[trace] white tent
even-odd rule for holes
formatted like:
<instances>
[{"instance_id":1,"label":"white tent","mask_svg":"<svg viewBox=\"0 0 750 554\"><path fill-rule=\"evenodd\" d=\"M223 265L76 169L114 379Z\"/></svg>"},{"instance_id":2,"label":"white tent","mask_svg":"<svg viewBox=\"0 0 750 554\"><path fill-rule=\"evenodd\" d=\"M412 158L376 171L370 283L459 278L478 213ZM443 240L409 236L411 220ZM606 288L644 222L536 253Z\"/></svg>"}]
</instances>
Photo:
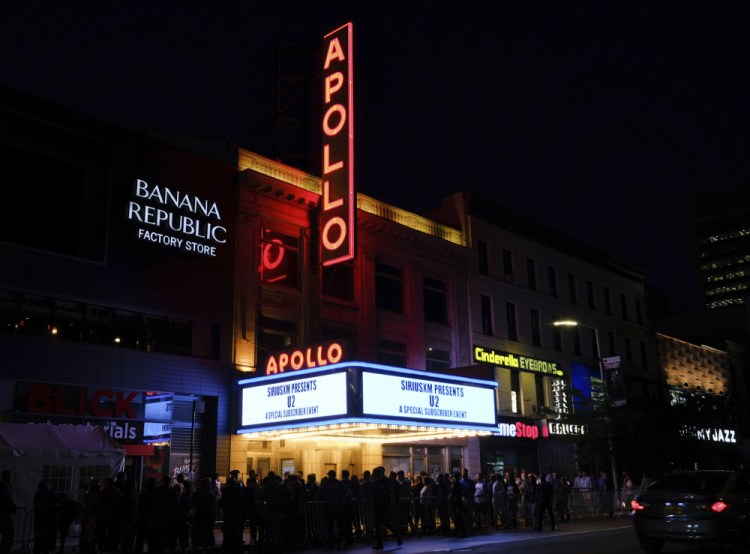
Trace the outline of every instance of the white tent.
<instances>
[{"instance_id":1,"label":"white tent","mask_svg":"<svg viewBox=\"0 0 750 554\"><path fill-rule=\"evenodd\" d=\"M0 423L0 471L7 469L13 471L14 500L16 505L31 509L33 505L33 496L42 480L46 480L56 492L64 492L74 499L78 498L81 481L89 476L97 478L114 477L124 466L125 451L100 426L38 424L34 423Z\"/></svg>"}]
</instances>

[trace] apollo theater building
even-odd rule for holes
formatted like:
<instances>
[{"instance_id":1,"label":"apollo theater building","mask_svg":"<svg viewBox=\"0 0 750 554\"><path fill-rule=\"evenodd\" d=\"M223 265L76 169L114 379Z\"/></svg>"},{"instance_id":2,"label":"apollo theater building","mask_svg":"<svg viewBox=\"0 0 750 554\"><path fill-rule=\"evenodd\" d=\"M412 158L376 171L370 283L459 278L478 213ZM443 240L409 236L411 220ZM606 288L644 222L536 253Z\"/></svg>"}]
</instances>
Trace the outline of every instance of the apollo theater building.
<instances>
[{"instance_id":1,"label":"apollo theater building","mask_svg":"<svg viewBox=\"0 0 750 554\"><path fill-rule=\"evenodd\" d=\"M478 438L496 430L496 382L473 370L463 371L452 369L469 365L467 283L468 251L460 232L355 192L354 165L352 27L347 24L324 37L321 176L315 177L241 150L238 157L240 174L235 319L235 365L239 374L235 391L237 434L232 437L231 465L242 470L317 473L345 469L357 474L381 464L390 469L434 473L478 466Z\"/></svg>"}]
</instances>

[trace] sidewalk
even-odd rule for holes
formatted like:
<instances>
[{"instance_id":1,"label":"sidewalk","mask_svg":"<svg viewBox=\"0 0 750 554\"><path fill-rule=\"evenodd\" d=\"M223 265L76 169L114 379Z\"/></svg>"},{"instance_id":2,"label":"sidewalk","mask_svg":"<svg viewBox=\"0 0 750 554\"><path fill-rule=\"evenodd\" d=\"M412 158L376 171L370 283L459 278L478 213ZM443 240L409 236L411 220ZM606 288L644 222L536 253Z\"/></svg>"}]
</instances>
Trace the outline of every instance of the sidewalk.
<instances>
[{"instance_id":1,"label":"sidewalk","mask_svg":"<svg viewBox=\"0 0 750 554\"><path fill-rule=\"evenodd\" d=\"M466 538L457 538L437 535L429 536L415 536L405 535L402 546L397 546L395 538L390 536L385 543L383 552L398 550L399 554L422 554L426 552L470 549L479 546L522 540L533 540L548 537L553 534L571 534L591 532L595 530L618 529L631 526L633 522L628 514L622 514L611 519L604 517L594 517L578 519L568 523L558 523L554 532L550 532L548 524L543 532L536 531L530 528L513 530L488 530L480 531ZM353 546L344 548L340 551L349 554L361 554L379 552L372 550L373 541L362 539L356 539ZM310 545L296 552L317 551L325 552L327 548ZM220 550L223 537L221 531L216 530L216 548ZM245 536L245 545L249 540L249 535L246 529ZM291 548L288 552L294 552Z\"/></svg>"}]
</instances>

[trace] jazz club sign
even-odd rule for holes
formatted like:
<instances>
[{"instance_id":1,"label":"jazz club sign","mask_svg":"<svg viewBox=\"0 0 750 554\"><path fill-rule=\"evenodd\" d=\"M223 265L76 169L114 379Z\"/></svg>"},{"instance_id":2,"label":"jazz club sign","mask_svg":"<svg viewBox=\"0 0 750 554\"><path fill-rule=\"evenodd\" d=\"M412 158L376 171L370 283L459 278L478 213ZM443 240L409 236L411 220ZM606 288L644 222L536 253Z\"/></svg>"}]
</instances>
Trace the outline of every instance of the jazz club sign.
<instances>
[{"instance_id":1,"label":"jazz club sign","mask_svg":"<svg viewBox=\"0 0 750 554\"><path fill-rule=\"evenodd\" d=\"M324 59L323 63L322 172L321 252L322 264L326 266L353 259L355 255L355 222L356 199L354 190L353 143L353 46L352 42L353 32L352 23L348 23L325 36L323 45Z\"/></svg>"}]
</instances>

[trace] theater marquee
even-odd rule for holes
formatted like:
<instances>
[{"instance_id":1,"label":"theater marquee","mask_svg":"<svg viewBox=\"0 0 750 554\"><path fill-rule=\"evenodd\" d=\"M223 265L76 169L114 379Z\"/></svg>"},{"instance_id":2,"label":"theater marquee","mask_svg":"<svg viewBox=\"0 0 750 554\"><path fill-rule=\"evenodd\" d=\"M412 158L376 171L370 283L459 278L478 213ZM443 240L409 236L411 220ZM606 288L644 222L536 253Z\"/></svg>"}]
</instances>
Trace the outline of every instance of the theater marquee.
<instances>
[{"instance_id":1,"label":"theater marquee","mask_svg":"<svg viewBox=\"0 0 750 554\"><path fill-rule=\"evenodd\" d=\"M496 408L496 382L413 370L360 362L344 362L311 369L303 369L289 373L250 378L239 381L241 404L241 419L238 432L261 438L299 438L303 436L348 438L362 441L383 442L403 440L426 440L446 437L487 435L497 433Z\"/></svg>"}]
</instances>

